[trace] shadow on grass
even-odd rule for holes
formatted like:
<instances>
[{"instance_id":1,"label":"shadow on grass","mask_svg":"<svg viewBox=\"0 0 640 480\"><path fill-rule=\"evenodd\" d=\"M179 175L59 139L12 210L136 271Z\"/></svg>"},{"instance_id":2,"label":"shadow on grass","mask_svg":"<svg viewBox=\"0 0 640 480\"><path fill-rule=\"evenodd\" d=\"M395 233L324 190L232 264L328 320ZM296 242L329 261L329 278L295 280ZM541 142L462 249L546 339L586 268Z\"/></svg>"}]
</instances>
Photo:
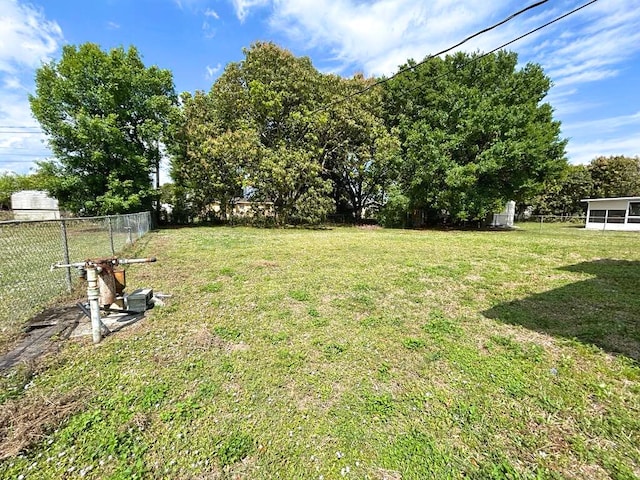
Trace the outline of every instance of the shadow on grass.
<instances>
[{"instance_id":1,"label":"shadow on grass","mask_svg":"<svg viewBox=\"0 0 640 480\"><path fill-rule=\"evenodd\" d=\"M501 304L483 312L486 317L510 324L521 325L529 329L544 333L576 340L582 343L595 345L609 353L626 356L640 362L640 261L599 260L563 267L559 270L591 274L594 278L572 284L543 293L532 295L524 299Z\"/></svg>"}]
</instances>

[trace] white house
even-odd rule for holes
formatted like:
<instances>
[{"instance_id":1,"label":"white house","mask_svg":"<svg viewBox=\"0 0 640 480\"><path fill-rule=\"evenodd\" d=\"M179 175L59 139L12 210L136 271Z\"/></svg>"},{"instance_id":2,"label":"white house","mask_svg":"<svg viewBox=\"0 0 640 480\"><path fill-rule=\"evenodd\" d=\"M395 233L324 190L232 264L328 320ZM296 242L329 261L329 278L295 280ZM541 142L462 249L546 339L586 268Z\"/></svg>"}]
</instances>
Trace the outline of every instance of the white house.
<instances>
[{"instance_id":1,"label":"white house","mask_svg":"<svg viewBox=\"0 0 640 480\"><path fill-rule=\"evenodd\" d=\"M582 202L588 202L587 218L585 228L590 229L609 230L640 231L640 197L619 197L615 198L584 199Z\"/></svg>"}]
</instances>

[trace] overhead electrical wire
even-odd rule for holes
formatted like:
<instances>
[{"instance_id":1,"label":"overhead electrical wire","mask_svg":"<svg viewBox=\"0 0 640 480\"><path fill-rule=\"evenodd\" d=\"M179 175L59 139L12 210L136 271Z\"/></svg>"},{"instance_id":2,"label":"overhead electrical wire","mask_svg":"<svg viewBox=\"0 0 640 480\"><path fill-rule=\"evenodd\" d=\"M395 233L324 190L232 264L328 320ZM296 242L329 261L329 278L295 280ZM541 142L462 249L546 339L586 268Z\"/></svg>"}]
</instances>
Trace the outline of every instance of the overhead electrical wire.
<instances>
[{"instance_id":1,"label":"overhead electrical wire","mask_svg":"<svg viewBox=\"0 0 640 480\"><path fill-rule=\"evenodd\" d=\"M470 40L499 26L526 12L543 4L549 0L545 0L531 5L513 14L501 21L474 34L469 36L460 42L448 48L434 54L429 55L423 60L413 65L404 68L392 75L379 80L366 87L316 109L311 113L318 113L330 107L344 102L354 97L362 94L380 85L388 82L394 78L408 71L411 71L436 57L448 52L456 48ZM590 0L590 1L552 20L489 51L463 64L462 68L504 48L557 22L597 2L599 0ZM434 77L434 80L443 76L447 74Z\"/></svg>"},{"instance_id":2,"label":"overhead electrical wire","mask_svg":"<svg viewBox=\"0 0 640 480\"><path fill-rule=\"evenodd\" d=\"M522 39L535 33L569 16L577 12L598 1L599 0L590 0L590 1L558 17L507 42L487 52L481 54L462 64L461 64L460 68L464 68L469 65L478 61ZM434 81L446 76L451 72L445 72L432 78L429 80ZM412 92L422 87L422 85L419 85L407 91Z\"/></svg>"},{"instance_id":3,"label":"overhead electrical wire","mask_svg":"<svg viewBox=\"0 0 640 480\"><path fill-rule=\"evenodd\" d=\"M17 153L13 152L3 153L0 152L0 157L8 155L15 155L19 157L45 157L53 155L50 153Z\"/></svg>"},{"instance_id":4,"label":"overhead electrical wire","mask_svg":"<svg viewBox=\"0 0 640 480\"><path fill-rule=\"evenodd\" d=\"M42 131L12 131L0 130L0 134L8 134L13 135L20 134L35 135L43 133Z\"/></svg>"}]
</instances>

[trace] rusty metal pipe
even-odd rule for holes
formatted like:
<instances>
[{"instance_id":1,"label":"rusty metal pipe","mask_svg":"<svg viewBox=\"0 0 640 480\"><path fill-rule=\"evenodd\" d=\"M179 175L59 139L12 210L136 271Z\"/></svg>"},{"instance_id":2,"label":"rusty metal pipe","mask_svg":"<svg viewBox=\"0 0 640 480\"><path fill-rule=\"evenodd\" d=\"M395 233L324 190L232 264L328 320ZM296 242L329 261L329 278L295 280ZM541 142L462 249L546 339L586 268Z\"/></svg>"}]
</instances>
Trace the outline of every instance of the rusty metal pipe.
<instances>
[{"instance_id":1,"label":"rusty metal pipe","mask_svg":"<svg viewBox=\"0 0 640 480\"><path fill-rule=\"evenodd\" d=\"M135 259L118 259L118 264L123 265L131 264L146 263L153 263L157 261L156 257L147 257L149 258Z\"/></svg>"}]
</instances>

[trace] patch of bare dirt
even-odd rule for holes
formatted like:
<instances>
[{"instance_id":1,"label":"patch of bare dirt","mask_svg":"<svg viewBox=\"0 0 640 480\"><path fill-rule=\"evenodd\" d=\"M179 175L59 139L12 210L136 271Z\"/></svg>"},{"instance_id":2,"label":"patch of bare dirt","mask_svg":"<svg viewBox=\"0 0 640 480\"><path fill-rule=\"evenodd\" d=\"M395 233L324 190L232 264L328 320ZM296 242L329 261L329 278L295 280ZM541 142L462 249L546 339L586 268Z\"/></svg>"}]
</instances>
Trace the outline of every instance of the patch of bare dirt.
<instances>
[{"instance_id":1,"label":"patch of bare dirt","mask_svg":"<svg viewBox=\"0 0 640 480\"><path fill-rule=\"evenodd\" d=\"M207 327L204 326L200 328L193 330L188 337L188 344L193 348L206 351L213 350L219 350L227 353L238 352L243 352L249 350L249 345L243 342L231 342L220 337L211 332Z\"/></svg>"},{"instance_id":2,"label":"patch of bare dirt","mask_svg":"<svg viewBox=\"0 0 640 480\"><path fill-rule=\"evenodd\" d=\"M258 268L275 268L280 267L278 263L274 261L264 260L260 260L253 263L254 266Z\"/></svg>"},{"instance_id":3,"label":"patch of bare dirt","mask_svg":"<svg viewBox=\"0 0 640 480\"><path fill-rule=\"evenodd\" d=\"M376 479L383 480L401 480L402 476L400 472L392 470L388 470L380 468L374 473Z\"/></svg>"}]
</instances>

